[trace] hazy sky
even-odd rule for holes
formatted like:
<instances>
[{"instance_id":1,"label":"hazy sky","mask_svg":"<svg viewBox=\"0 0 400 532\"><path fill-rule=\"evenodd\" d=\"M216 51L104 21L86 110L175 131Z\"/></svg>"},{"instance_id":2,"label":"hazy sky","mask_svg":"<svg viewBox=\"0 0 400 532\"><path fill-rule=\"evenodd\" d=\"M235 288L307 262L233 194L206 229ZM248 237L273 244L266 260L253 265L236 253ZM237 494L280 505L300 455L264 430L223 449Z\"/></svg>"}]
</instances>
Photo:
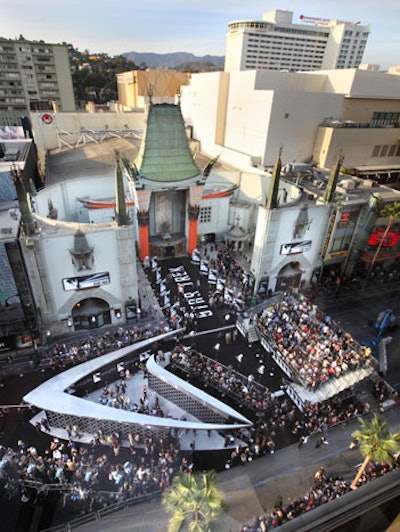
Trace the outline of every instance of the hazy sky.
<instances>
[{"instance_id":1,"label":"hazy sky","mask_svg":"<svg viewBox=\"0 0 400 532\"><path fill-rule=\"evenodd\" d=\"M400 65L400 0L394 0L288 0L282 4L250 0L123 0L0 0L0 37L15 39L21 34L28 40L42 40L52 43L68 42L81 51L104 52L112 56L131 51L164 53L185 51L200 55L225 55L225 41L229 21L244 19L261 20L264 12L275 9L286 9L294 12L293 22L298 23L300 15L319 18L346 20L371 26L371 32L362 63L380 64L382 69L395 65Z\"/></svg>"}]
</instances>

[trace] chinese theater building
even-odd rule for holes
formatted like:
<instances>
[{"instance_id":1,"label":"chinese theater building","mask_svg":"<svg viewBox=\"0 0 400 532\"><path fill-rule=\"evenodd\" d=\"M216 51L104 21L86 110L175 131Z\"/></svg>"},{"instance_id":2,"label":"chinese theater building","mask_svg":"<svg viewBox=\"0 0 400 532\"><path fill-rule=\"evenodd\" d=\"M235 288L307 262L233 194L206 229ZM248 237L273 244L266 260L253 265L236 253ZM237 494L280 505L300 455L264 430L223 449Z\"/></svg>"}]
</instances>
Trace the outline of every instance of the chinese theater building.
<instances>
[{"instance_id":1,"label":"chinese theater building","mask_svg":"<svg viewBox=\"0 0 400 532\"><path fill-rule=\"evenodd\" d=\"M139 254L141 261L147 256L165 257L191 253L197 247L198 219L200 201L202 197L205 179L204 173L197 165L191 153L179 104L155 104L151 103L149 108L146 128L140 149L134 163L126 165L130 180L131 194L137 206L138 238Z\"/></svg>"}]
</instances>

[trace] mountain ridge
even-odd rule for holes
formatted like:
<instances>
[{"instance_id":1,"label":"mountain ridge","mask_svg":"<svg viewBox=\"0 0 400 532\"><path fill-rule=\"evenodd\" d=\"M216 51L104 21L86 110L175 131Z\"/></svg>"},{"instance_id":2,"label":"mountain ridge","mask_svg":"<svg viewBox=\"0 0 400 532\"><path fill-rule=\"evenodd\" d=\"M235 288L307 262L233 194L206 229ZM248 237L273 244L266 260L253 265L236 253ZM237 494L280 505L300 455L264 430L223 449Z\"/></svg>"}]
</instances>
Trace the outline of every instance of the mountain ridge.
<instances>
[{"instance_id":1,"label":"mountain ridge","mask_svg":"<svg viewBox=\"0 0 400 532\"><path fill-rule=\"evenodd\" d=\"M188 63L212 63L215 67L219 67L223 68L225 59L225 56L214 56L210 55L200 56L196 56L192 53L186 52L175 52L162 54L150 52L138 52L133 51L129 52L126 52L121 55L132 61L138 66L145 64L148 68L178 68L180 65Z\"/></svg>"}]
</instances>

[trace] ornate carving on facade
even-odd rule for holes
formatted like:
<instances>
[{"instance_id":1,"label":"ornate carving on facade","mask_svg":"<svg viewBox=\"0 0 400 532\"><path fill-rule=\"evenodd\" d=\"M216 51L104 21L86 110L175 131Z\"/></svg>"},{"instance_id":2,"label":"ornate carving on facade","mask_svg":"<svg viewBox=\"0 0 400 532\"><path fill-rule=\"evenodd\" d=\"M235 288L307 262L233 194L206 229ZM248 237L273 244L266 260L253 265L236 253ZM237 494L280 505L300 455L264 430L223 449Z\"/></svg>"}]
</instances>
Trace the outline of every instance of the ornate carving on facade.
<instances>
[{"instance_id":1,"label":"ornate carving on facade","mask_svg":"<svg viewBox=\"0 0 400 532\"><path fill-rule=\"evenodd\" d=\"M18 203L21 215L21 223L23 231L26 236L33 236L35 233L35 223L32 214L30 203L28 200L28 196L26 191L23 173L21 169L15 165L11 166L10 173L14 183L17 195Z\"/></svg>"},{"instance_id":2,"label":"ornate carving on facade","mask_svg":"<svg viewBox=\"0 0 400 532\"><path fill-rule=\"evenodd\" d=\"M75 267L78 271L88 270L92 269L93 261L94 263L93 252L94 248L89 246L85 234L81 230L77 230L74 236L74 248L69 251L73 258L73 262Z\"/></svg>"},{"instance_id":3,"label":"ornate carving on facade","mask_svg":"<svg viewBox=\"0 0 400 532\"><path fill-rule=\"evenodd\" d=\"M296 221L294 225L293 232L293 238L299 238L303 237L305 233L309 228L312 221L313 220L309 220L308 215L307 205L303 205L300 210Z\"/></svg>"},{"instance_id":4,"label":"ornate carving on facade","mask_svg":"<svg viewBox=\"0 0 400 532\"><path fill-rule=\"evenodd\" d=\"M189 221L190 220L197 220L199 216L200 207L197 205L189 205L188 210Z\"/></svg>"},{"instance_id":5,"label":"ornate carving on facade","mask_svg":"<svg viewBox=\"0 0 400 532\"><path fill-rule=\"evenodd\" d=\"M55 208L53 204L51 199L49 199L48 202L48 218L52 219L57 220L58 216L58 212Z\"/></svg>"},{"instance_id":6,"label":"ornate carving on facade","mask_svg":"<svg viewBox=\"0 0 400 532\"><path fill-rule=\"evenodd\" d=\"M137 212L137 218L139 226L147 226L149 222L149 211L139 210Z\"/></svg>"}]
</instances>

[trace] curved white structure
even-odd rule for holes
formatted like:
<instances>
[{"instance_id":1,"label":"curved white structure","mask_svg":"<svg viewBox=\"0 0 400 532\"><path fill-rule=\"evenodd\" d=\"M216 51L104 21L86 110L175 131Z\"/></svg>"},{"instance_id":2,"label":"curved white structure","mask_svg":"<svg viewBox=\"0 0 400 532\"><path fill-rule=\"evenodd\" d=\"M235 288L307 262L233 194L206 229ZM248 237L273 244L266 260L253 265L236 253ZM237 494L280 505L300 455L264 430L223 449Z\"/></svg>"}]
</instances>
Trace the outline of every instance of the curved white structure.
<instances>
[{"instance_id":1,"label":"curved white structure","mask_svg":"<svg viewBox=\"0 0 400 532\"><path fill-rule=\"evenodd\" d=\"M193 415L200 414L201 421L189 421L167 417L158 417L110 407L70 394L67 390L71 388L80 380L95 373L108 364L120 361L133 353L142 351L155 343L171 338L176 335L177 331L172 331L117 350L81 364L59 374L45 382L24 396L24 401L46 412L50 426L54 429L64 429L67 424L71 425L78 424L82 432L91 434L100 428L105 434L117 430L124 438L131 432L138 432L145 436L157 433L166 433L173 429L177 432L181 430L206 431L210 430L227 432L251 426L251 422L232 408L167 371L157 364L153 356L148 359L147 368L149 375L149 388L155 385L157 393L165 396L172 402L171 394L178 398L179 406L185 408L184 404L188 405Z\"/></svg>"}]
</instances>

